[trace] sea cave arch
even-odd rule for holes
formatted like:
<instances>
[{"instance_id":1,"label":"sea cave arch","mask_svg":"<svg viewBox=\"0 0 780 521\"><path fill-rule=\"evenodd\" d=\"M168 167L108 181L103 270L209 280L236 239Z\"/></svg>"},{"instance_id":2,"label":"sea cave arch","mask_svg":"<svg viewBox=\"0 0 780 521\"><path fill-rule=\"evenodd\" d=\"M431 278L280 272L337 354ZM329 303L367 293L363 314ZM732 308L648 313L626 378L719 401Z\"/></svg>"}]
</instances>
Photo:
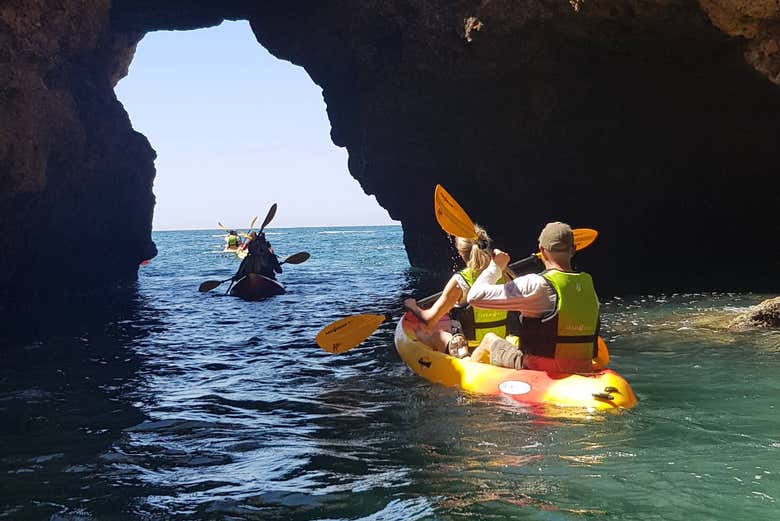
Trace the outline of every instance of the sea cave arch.
<instances>
[{"instance_id":1,"label":"sea cave arch","mask_svg":"<svg viewBox=\"0 0 780 521\"><path fill-rule=\"evenodd\" d=\"M276 56L301 66L323 90L334 144L348 149L350 174L404 227L404 239L412 265L436 268L448 243L434 221L430 204L434 184L442 182L477 221L487 226L499 246L521 256L532 250L540 224L555 218L601 231L599 242L582 255L581 263L596 274L603 292L752 289L778 291L777 160L780 101L779 6L767 1L748 9L737 0L631 2L389 1L317 3L297 1L213 2L118 0L111 3L66 1L56 11L20 0L10 0L0 12L1 62L8 72L0 82L0 110L8 124L0 132L0 175L4 288L75 281L82 287L135 277L138 262L154 253L151 238L153 150L144 136L134 131L112 89L131 61L134 46L147 31L207 28L227 20L248 20L259 43ZM763 251L760 261L737 253L747 248ZM100 267L90 261L94 248L104 252ZM46 248L40 247L40 230L46 230Z\"/></svg>"},{"instance_id":2,"label":"sea cave arch","mask_svg":"<svg viewBox=\"0 0 780 521\"><path fill-rule=\"evenodd\" d=\"M231 228L246 229L253 215L264 214L273 202L279 205L271 227L326 226L393 223L373 197L366 196L347 171L347 151L332 144L322 91L300 67L274 57L257 42L247 21L226 21L216 27L185 31L158 31L147 33L137 46L126 76L116 84L115 92L128 113L135 129L147 136L156 153L154 230L216 228L218 221Z\"/></svg>"}]
</instances>

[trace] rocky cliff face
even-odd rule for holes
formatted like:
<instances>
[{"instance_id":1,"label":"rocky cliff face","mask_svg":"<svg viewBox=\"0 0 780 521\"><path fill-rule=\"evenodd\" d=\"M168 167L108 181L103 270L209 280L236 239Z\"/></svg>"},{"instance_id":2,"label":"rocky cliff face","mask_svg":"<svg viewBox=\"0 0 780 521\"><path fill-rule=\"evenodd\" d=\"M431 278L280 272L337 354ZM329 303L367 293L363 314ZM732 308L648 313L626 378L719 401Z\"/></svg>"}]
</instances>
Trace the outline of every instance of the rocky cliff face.
<instances>
[{"instance_id":1,"label":"rocky cliff face","mask_svg":"<svg viewBox=\"0 0 780 521\"><path fill-rule=\"evenodd\" d=\"M698 289L779 289L776 205L780 102L780 8L775 0L631 0L331 1L220 1L68 0L64 2L8 0L0 5L0 153L2 272L10 275L4 285L85 282L92 285L133 277L137 262L155 253L150 238L154 152L144 137L134 131L112 88L125 71L136 42L149 30L203 28L228 19L249 19L259 42L277 56L303 66L324 92L334 143L348 148L350 173L403 225L409 259L417 266L447 268L437 264L448 244L432 218L432 186L441 182L501 246L521 257L533 251L538 230L549 219L600 230L600 240L582 255L581 264L595 274L602 292ZM104 262L94 263L96 249Z\"/></svg>"}]
</instances>

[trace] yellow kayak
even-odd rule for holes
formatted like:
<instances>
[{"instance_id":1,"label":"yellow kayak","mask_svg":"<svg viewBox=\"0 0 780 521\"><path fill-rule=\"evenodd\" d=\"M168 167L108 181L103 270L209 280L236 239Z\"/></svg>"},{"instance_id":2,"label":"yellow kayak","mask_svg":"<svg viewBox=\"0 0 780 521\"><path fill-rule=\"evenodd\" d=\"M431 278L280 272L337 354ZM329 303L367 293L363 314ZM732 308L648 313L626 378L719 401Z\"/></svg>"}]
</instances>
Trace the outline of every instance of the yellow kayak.
<instances>
[{"instance_id":1,"label":"yellow kayak","mask_svg":"<svg viewBox=\"0 0 780 521\"><path fill-rule=\"evenodd\" d=\"M519 370L499 367L466 359L461 359L433 350L416 339L413 328L417 318L408 313L400 319L395 332L395 346L400 357L414 372L430 381L476 393L492 395L502 395L519 403L538 408L536 412L546 414L548 406L584 408L589 411L601 411L618 412L623 409L630 409L636 405L637 399L627 381L612 370L606 369L588 375L552 373L525 369ZM437 327L449 331L449 319L444 317Z\"/></svg>"}]
</instances>

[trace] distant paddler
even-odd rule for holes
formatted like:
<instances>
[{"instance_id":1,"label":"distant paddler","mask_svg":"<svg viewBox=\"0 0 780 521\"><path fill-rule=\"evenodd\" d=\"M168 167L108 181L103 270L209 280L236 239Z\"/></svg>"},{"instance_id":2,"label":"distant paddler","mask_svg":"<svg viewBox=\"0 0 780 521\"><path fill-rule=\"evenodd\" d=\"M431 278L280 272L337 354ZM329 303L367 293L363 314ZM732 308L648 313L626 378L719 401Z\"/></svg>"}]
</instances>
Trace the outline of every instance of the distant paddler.
<instances>
[{"instance_id":1,"label":"distant paddler","mask_svg":"<svg viewBox=\"0 0 780 521\"><path fill-rule=\"evenodd\" d=\"M224 251L234 251L238 250L242 245L243 247L243 242L235 230L229 230L229 231L225 238L225 244Z\"/></svg>"},{"instance_id":2,"label":"distant paddler","mask_svg":"<svg viewBox=\"0 0 780 521\"><path fill-rule=\"evenodd\" d=\"M255 234L251 231L252 239L248 240L246 248L249 254L242 261L236 273L231 279L235 282L250 274L258 274L273 280L276 280L276 273L282 273L282 267L270 244L266 239L264 233Z\"/></svg>"}]
</instances>

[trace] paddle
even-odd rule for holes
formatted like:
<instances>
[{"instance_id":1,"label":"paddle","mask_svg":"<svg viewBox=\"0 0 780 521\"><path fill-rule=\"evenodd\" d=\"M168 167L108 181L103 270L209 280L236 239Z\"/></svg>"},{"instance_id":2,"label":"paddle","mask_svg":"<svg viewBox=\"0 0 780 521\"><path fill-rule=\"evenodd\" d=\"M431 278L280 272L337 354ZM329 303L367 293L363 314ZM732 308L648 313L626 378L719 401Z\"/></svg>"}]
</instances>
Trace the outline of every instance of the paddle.
<instances>
[{"instance_id":1,"label":"paddle","mask_svg":"<svg viewBox=\"0 0 780 521\"><path fill-rule=\"evenodd\" d=\"M449 234L458 237L469 239L476 239L477 237L474 224L465 211L441 185L437 184L435 188L434 197L434 210L437 221L442 228Z\"/></svg>"},{"instance_id":2,"label":"paddle","mask_svg":"<svg viewBox=\"0 0 780 521\"><path fill-rule=\"evenodd\" d=\"M277 210L277 203L274 203L270 208L262 224L258 233L262 233L264 229L270 222L274 217Z\"/></svg>"},{"instance_id":3,"label":"paddle","mask_svg":"<svg viewBox=\"0 0 780 521\"><path fill-rule=\"evenodd\" d=\"M315 338L316 343L323 349L334 354L340 354L360 344L374 332L383 321L401 313L405 310L401 308L392 311L386 315L368 314L350 316L336 321L323 328ZM434 208L437 221L442 228L449 234L461 237L475 239L476 235L473 222L465 211L443 187L437 183L434 194ZM583 228L573 230L575 250L579 250L591 245L598 235L597 230ZM508 265L512 270L519 269L537 261L541 253L537 253ZM440 292L418 301L418 305L424 306L435 301L443 293Z\"/></svg>"},{"instance_id":4,"label":"paddle","mask_svg":"<svg viewBox=\"0 0 780 521\"><path fill-rule=\"evenodd\" d=\"M285 263L292 264L299 264L304 262L310 258L310 253L303 251L291 255L286 258L280 262L280 265Z\"/></svg>"},{"instance_id":5,"label":"paddle","mask_svg":"<svg viewBox=\"0 0 780 521\"><path fill-rule=\"evenodd\" d=\"M302 251L289 256L280 262L280 265L285 263L292 264L301 264L310 258L310 254L308 252ZM211 280L206 281L201 284L198 289L201 292L206 292L214 289L223 283L232 279L233 277L221 281Z\"/></svg>"},{"instance_id":6,"label":"paddle","mask_svg":"<svg viewBox=\"0 0 780 521\"><path fill-rule=\"evenodd\" d=\"M206 292L216 288L223 283L228 281L232 279L232 275L230 278L221 281L213 280L209 280L204 282L199 286L198 291L201 292Z\"/></svg>"}]
</instances>

